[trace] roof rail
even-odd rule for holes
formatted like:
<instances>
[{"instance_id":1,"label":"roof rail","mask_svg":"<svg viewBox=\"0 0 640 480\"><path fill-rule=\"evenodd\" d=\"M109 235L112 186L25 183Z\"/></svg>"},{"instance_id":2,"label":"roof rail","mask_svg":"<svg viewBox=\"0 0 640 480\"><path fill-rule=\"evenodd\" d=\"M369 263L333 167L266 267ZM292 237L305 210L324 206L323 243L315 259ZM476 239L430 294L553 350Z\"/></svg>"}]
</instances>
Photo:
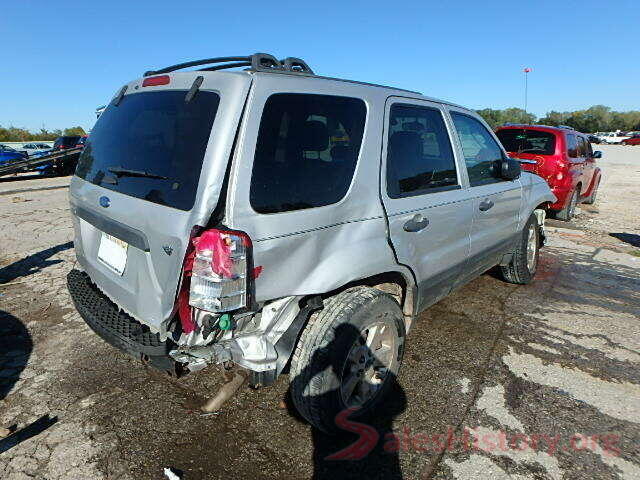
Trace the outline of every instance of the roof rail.
<instances>
[{"instance_id":1,"label":"roof rail","mask_svg":"<svg viewBox=\"0 0 640 480\"><path fill-rule=\"evenodd\" d=\"M287 73L297 73L310 75L314 75L314 73L304 60L293 57L288 57L280 61L270 54L262 53L256 53L249 56L241 56L219 57L192 61L178 64L156 70L152 70L145 72L143 76L147 76L167 73L186 68L206 65L219 64L198 70L204 71L214 71L237 67L250 67L248 70L264 72Z\"/></svg>"},{"instance_id":2,"label":"roof rail","mask_svg":"<svg viewBox=\"0 0 640 480\"><path fill-rule=\"evenodd\" d=\"M571 130L576 130L573 127L565 125L558 125L558 128L566 129Z\"/></svg>"}]
</instances>

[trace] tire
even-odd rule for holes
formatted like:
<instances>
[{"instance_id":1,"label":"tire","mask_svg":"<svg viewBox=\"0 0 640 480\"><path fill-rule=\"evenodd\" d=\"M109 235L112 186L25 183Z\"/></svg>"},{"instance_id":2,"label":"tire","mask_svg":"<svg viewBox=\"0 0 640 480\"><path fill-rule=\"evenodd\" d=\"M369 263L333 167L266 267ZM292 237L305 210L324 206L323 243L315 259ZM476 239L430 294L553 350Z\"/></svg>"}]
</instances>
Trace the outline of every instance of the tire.
<instances>
[{"instance_id":1,"label":"tire","mask_svg":"<svg viewBox=\"0 0 640 480\"><path fill-rule=\"evenodd\" d=\"M336 415L351 407L357 408L349 417L360 417L374 410L395 380L401 364L404 351L405 327L401 308L392 296L376 289L364 287L355 287L340 293L325 301L324 309L313 316L303 331L293 354L290 372L290 390L291 400L300 414L313 426L326 433L334 433L338 430L335 423ZM386 343L374 341L371 349L362 342L370 341L368 336L390 336ZM353 387L353 378L360 382ZM369 375L371 382L366 381Z\"/></svg>"},{"instance_id":2,"label":"tire","mask_svg":"<svg viewBox=\"0 0 640 480\"><path fill-rule=\"evenodd\" d=\"M575 212L575 208L578 202L578 197L579 195L577 187L576 189L572 191L570 199L566 206L561 210L556 212L556 218L563 221L571 221L573 217Z\"/></svg>"},{"instance_id":3,"label":"tire","mask_svg":"<svg viewBox=\"0 0 640 480\"><path fill-rule=\"evenodd\" d=\"M584 200L583 201L584 204L595 204L600 181L600 179L599 178L596 184L592 190L591 195L590 195Z\"/></svg>"},{"instance_id":4,"label":"tire","mask_svg":"<svg viewBox=\"0 0 640 480\"><path fill-rule=\"evenodd\" d=\"M533 279L537 270L539 256L540 238L540 233L538 221L536 215L532 214L526 224L518 241L511 261L508 265L499 267L502 278L508 283L519 284L529 284ZM533 249L533 253L530 249Z\"/></svg>"}]
</instances>

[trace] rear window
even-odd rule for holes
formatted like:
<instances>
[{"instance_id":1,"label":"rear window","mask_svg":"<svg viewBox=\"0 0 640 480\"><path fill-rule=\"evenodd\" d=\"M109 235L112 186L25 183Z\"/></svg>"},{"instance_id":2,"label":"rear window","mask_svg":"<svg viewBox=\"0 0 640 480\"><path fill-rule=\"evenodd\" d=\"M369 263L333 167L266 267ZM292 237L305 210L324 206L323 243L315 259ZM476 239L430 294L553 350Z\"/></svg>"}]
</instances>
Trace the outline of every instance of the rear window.
<instances>
[{"instance_id":1,"label":"rear window","mask_svg":"<svg viewBox=\"0 0 640 480\"><path fill-rule=\"evenodd\" d=\"M275 94L268 99L264 108L256 148L250 191L250 202L255 211L262 213L276 213L322 206L336 203L344 197L351 183L362 140L367 108L362 100L354 98L306 94Z\"/></svg>"},{"instance_id":2,"label":"rear window","mask_svg":"<svg viewBox=\"0 0 640 480\"><path fill-rule=\"evenodd\" d=\"M542 131L523 129L506 129L497 131L496 134L505 148L508 152L529 153L543 155L553 155L555 151L556 141L555 134Z\"/></svg>"},{"instance_id":3,"label":"rear window","mask_svg":"<svg viewBox=\"0 0 640 480\"><path fill-rule=\"evenodd\" d=\"M183 210L190 210L193 206L205 151L219 103L219 97L216 93L200 91L191 101L185 102L186 91L162 91L125 95L118 106L109 105L99 119L87 140L76 171L77 176L102 187L151 202Z\"/></svg>"}]
</instances>

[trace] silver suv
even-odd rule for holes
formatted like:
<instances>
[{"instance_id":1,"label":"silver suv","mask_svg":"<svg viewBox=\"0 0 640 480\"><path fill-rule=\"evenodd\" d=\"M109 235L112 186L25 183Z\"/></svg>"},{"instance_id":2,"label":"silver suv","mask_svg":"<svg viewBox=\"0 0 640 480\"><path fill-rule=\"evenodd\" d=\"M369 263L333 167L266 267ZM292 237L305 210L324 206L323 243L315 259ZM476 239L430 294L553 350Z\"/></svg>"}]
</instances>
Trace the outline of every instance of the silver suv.
<instances>
[{"instance_id":1,"label":"silver suv","mask_svg":"<svg viewBox=\"0 0 640 480\"><path fill-rule=\"evenodd\" d=\"M111 344L161 370L179 374L217 364L243 372L253 385L270 385L283 371L291 376L291 398L302 415L320 430L332 431L336 414L351 407L359 414L370 411L381 398L401 365L406 334L419 313L465 283L496 265L507 282L526 284L532 280L543 239L544 206L556 199L540 177L521 171L519 162L510 159L486 123L472 110L405 90L315 75L305 62L294 57L280 61L267 53L190 62L147 73L121 88L95 124L69 188L79 268L70 272L67 284L78 311L93 330ZM231 67L247 67L242 71L220 71Z\"/></svg>"}]
</instances>

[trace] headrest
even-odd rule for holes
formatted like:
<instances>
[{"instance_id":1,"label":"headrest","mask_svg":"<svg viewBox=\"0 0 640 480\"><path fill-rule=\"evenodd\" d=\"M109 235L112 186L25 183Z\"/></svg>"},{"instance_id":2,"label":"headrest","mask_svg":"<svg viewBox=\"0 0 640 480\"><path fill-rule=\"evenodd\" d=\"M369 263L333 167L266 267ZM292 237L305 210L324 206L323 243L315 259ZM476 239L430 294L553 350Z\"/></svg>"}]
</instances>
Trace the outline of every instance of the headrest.
<instances>
[{"instance_id":1,"label":"headrest","mask_svg":"<svg viewBox=\"0 0 640 480\"><path fill-rule=\"evenodd\" d=\"M422 156L423 152L423 143L421 137L417 132L409 131L400 131L392 134L389 141L389 151L392 156L403 155L410 155L418 157Z\"/></svg>"},{"instance_id":2,"label":"headrest","mask_svg":"<svg viewBox=\"0 0 640 480\"><path fill-rule=\"evenodd\" d=\"M304 151L322 151L326 150L329 144L329 134L327 126L323 122L315 120L307 121L302 125L300 135L301 149Z\"/></svg>"},{"instance_id":3,"label":"headrest","mask_svg":"<svg viewBox=\"0 0 640 480\"><path fill-rule=\"evenodd\" d=\"M425 128L423 124L417 121L413 121L411 122L404 122L402 125L402 130L407 131L413 131L418 132L424 130Z\"/></svg>"}]
</instances>

